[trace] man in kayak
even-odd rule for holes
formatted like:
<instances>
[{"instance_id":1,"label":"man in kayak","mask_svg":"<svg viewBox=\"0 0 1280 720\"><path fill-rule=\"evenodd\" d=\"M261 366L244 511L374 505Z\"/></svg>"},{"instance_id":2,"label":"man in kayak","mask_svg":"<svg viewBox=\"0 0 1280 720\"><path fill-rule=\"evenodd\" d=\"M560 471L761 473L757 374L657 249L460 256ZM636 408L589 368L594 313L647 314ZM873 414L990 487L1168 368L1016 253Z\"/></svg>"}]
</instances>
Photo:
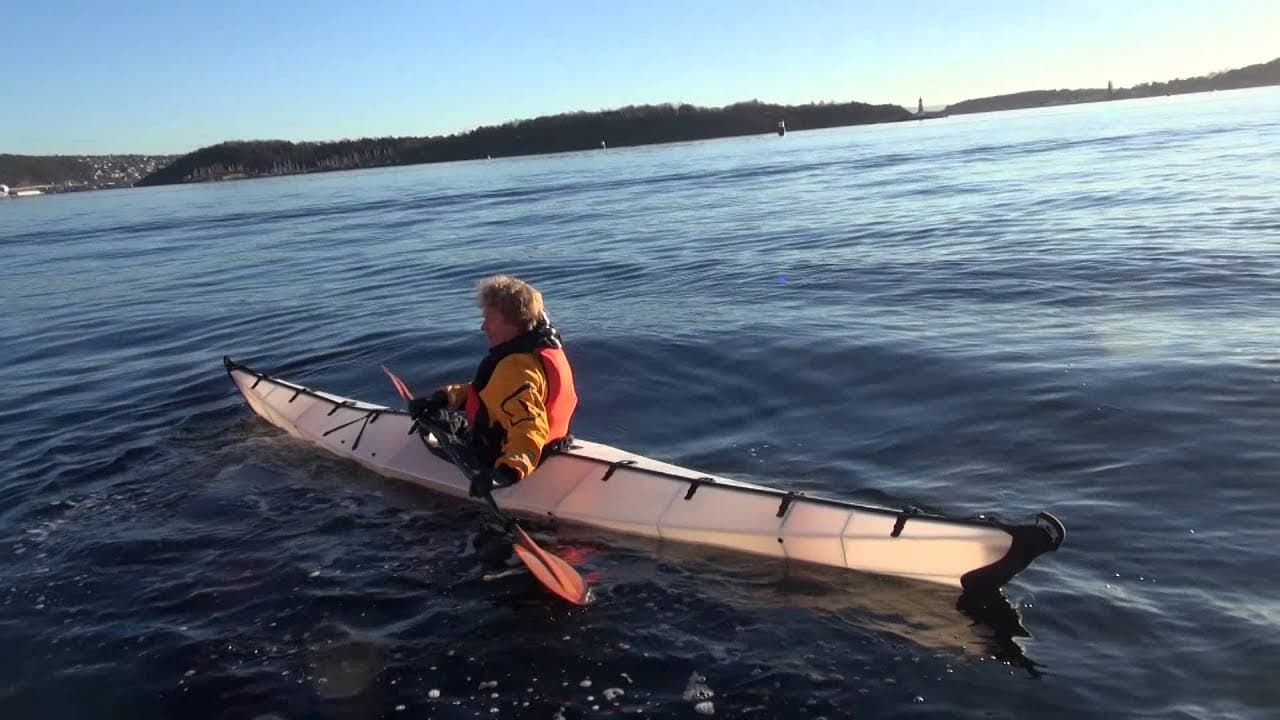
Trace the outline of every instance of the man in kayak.
<instances>
[{"instance_id":1,"label":"man in kayak","mask_svg":"<svg viewBox=\"0 0 1280 720\"><path fill-rule=\"evenodd\" d=\"M563 349L559 331L550 324L540 292L526 283L504 274L479 281L477 300L484 317L481 327L491 346L470 383L446 385L429 396L409 401L409 412L415 419L428 412L464 411L470 444L483 471L473 476L469 495L482 498L494 488L514 484L529 475L538 465L546 451L571 445L570 420L578 402L571 368Z\"/></svg>"}]
</instances>

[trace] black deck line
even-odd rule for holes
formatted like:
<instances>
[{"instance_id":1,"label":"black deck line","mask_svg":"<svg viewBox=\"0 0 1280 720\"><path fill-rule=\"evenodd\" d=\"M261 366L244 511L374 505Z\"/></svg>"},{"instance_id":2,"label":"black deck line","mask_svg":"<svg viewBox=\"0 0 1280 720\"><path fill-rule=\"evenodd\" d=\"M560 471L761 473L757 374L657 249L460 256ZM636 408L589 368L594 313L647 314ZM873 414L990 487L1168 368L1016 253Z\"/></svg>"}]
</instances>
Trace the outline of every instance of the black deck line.
<instances>
[{"instance_id":1,"label":"black deck line","mask_svg":"<svg viewBox=\"0 0 1280 720\"><path fill-rule=\"evenodd\" d=\"M323 432L322 435L326 437L332 433L350 426L351 425L362 420L369 420L367 419L377 411L368 411L362 416L351 420L329 429Z\"/></svg>"}]
</instances>

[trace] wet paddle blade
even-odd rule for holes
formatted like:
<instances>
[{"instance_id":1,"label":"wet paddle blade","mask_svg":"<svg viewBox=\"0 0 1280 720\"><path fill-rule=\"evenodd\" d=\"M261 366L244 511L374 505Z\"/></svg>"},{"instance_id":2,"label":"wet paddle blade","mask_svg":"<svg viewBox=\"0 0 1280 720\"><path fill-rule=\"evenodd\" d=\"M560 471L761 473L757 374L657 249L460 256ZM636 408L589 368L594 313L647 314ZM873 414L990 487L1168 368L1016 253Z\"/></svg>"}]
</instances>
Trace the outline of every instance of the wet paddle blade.
<instances>
[{"instance_id":1,"label":"wet paddle blade","mask_svg":"<svg viewBox=\"0 0 1280 720\"><path fill-rule=\"evenodd\" d=\"M562 559L543 550L523 529L516 525L514 529L515 537L514 549L517 555L535 577L548 589L565 600L576 605L585 605L588 597L586 585L579 573Z\"/></svg>"},{"instance_id":2,"label":"wet paddle blade","mask_svg":"<svg viewBox=\"0 0 1280 720\"><path fill-rule=\"evenodd\" d=\"M382 369L390 379L398 393L405 401L413 400L413 396L407 385L397 376L384 365Z\"/></svg>"},{"instance_id":3,"label":"wet paddle blade","mask_svg":"<svg viewBox=\"0 0 1280 720\"><path fill-rule=\"evenodd\" d=\"M516 543L514 547L515 553L525 565L529 572L547 589L562 599L572 604L581 605L586 603L585 594L574 593L571 588L564 587L559 583L551 569L532 551Z\"/></svg>"}]
</instances>

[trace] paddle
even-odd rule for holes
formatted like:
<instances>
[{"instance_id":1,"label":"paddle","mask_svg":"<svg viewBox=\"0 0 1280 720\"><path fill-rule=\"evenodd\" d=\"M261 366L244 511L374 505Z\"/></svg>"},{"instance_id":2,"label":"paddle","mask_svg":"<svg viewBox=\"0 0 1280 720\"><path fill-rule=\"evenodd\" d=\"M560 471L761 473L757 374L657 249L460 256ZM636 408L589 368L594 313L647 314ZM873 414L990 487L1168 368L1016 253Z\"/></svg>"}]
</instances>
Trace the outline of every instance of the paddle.
<instances>
[{"instance_id":1,"label":"paddle","mask_svg":"<svg viewBox=\"0 0 1280 720\"><path fill-rule=\"evenodd\" d=\"M552 592L568 602L578 605L586 604L588 596L586 584L578 572L564 560L543 550L519 525L515 520L506 516L497 505L490 492L486 492L483 497L492 511L503 524L513 532L515 553L539 582ZM470 479L476 472L460 451L461 444L449 429L427 419L420 418L415 421L432 432L438 442L438 446L453 464ZM387 374L397 391L406 402L414 398L406 384L384 365L382 370Z\"/></svg>"}]
</instances>

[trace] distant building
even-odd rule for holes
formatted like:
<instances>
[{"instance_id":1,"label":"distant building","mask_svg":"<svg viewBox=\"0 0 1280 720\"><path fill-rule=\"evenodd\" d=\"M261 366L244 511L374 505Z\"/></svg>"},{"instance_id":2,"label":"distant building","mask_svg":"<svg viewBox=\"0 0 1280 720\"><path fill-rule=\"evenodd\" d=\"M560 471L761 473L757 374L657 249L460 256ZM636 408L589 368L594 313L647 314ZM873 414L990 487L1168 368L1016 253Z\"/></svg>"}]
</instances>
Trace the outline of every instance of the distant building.
<instances>
[{"instance_id":1,"label":"distant building","mask_svg":"<svg viewBox=\"0 0 1280 720\"><path fill-rule=\"evenodd\" d=\"M922 97L918 97L918 107L917 114L923 114L923 104Z\"/></svg>"},{"instance_id":2,"label":"distant building","mask_svg":"<svg viewBox=\"0 0 1280 720\"><path fill-rule=\"evenodd\" d=\"M2 184L0 184L0 198L7 198L9 194L9 186Z\"/></svg>"}]
</instances>

